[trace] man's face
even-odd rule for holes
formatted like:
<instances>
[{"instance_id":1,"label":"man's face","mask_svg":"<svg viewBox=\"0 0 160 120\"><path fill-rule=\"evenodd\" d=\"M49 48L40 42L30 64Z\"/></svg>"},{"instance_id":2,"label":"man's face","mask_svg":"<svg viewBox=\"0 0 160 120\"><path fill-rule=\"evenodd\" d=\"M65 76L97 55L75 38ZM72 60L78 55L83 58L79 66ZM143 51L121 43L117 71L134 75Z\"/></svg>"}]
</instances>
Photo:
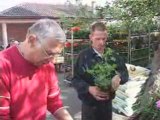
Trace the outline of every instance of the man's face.
<instances>
[{"instance_id":1,"label":"man's face","mask_svg":"<svg viewBox=\"0 0 160 120\"><path fill-rule=\"evenodd\" d=\"M34 63L36 66L40 66L44 64L48 63L52 61L56 55L58 55L62 52L64 45L64 43L57 41L59 40L55 40L49 39L51 40L45 40L47 41L43 42L37 39L37 46L35 52L36 50L35 56L33 56L34 60L33 58Z\"/></svg>"},{"instance_id":2,"label":"man's face","mask_svg":"<svg viewBox=\"0 0 160 120\"><path fill-rule=\"evenodd\" d=\"M97 51L101 53L101 51L102 53L104 49L106 44L107 38L107 31L100 31L96 30L90 34L90 39L92 43L92 47L97 50Z\"/></svg>"}]
</instances>

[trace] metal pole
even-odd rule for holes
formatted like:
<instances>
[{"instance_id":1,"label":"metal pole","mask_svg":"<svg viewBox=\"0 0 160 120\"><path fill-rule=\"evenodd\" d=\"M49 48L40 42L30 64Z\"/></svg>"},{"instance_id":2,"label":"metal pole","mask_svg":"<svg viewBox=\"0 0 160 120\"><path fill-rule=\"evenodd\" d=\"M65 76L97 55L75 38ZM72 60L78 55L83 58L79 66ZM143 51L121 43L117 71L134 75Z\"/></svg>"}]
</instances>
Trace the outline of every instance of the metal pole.
<instances>
[{"instance_id":1,"label":"metal pole","mask_svg":"<svg viewBox=\"0 0 160 120\"><path fill-rule=\"evenodd\" d=\"M131 63L131 32L129 28L128 33L128 63Z\"/></svg>"},{"instance_id":2,"label":"metal pole","mask_svg":"<svg viewBox=\"0 0 160 120\"><path fill-rule=\"evenodd\" d=\"M150 29L148 29L149 33L149 43L148 48L149 56L148 60L149 58L149 64L151 61L151 53L150 52L151 42Z\"/></svg>"},{"instance_id":3,"label":"metal pole","mask_svg":"<svg viewBox=\"0 0 160 120\"><path fill-rule=\"evenodd\" d=\"M74 31L72 29L71 34L71 67L72 69L71 74L73 78L74 72L74 56L73 47L74 37L73 39L74 35Z\"/></svg>"}]
</instances>

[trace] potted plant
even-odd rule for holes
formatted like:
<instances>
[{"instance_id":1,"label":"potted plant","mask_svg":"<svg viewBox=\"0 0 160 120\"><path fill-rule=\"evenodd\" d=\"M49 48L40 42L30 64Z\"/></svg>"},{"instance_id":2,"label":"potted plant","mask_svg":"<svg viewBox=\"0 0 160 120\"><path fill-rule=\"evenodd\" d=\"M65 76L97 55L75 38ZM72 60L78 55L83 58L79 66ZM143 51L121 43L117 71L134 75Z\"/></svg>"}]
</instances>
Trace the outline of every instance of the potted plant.
<instances>
[{"instance_id":1,"label":"potted plant","mask_svg":"<svg viewBox=\"0 0 160 120\"><path fill-rule=\"evenodd\" d=\"M102 91L106 91L111 89L111 83L112 83L111 81L113 77L116 73L115 73L117 65L116 64L116 60L113 54L113 53L112 49L108 48L107 47L102 57L102 61L101 61L98 63L97 63L90 68L92 69L88 69L87 72L93 76L95 81L95 85L99 87Z\"/></svg>"}]
</instances>

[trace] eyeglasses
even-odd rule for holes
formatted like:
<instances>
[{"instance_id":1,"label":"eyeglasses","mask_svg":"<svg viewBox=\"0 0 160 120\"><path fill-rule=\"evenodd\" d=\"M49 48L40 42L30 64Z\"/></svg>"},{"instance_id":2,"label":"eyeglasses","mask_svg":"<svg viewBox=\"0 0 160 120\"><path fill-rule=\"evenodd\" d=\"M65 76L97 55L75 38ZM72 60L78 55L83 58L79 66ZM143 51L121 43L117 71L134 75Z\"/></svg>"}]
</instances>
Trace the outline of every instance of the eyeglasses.
<instances>
[{"instance_id":1,"label":"eyeglasses","mask_svg":"<svg viewBox=\"0 0 160 120\"><path fill-rule=\"evenodd\" d=\"M41 40L38 39L39 43L41 44L41 48L42 48L44 54L48 57L53 57L57 55L61 55L61 53L55 53L48 51L47 50L43 45L41 41Z\"/></svg>"}]
</instances>

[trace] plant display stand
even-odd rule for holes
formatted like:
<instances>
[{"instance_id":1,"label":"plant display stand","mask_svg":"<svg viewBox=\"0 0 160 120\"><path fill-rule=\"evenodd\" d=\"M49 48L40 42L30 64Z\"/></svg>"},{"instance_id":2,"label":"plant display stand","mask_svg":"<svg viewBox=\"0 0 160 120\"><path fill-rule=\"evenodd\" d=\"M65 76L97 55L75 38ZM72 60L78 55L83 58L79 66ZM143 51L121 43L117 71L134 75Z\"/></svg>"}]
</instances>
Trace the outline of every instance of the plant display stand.
<instances>
[{"instance_id":1,"label":"plant display stand","mask_svg":"<svg viewBox=\"0 0 160 120\"><path fill-rule=\"evenodd\" d=\"M115 39L111 42L108 43L108 46L112 47L115 50L122 56L124 57L126 62L130 64L139 65L145 67L147 67L149 63L150 64L153 53L152 44L153 46L153 41L151 41L150 34L148 33L149 34L133 35L129 34L128 37L127 39L127 37L122 39Z\"/></svg>"},{"instance_id":2,"label":"plant display stand","mask_svg":"<svg viewBox=\"0 0 160 120\"><path fill-rule=\"evenodd\" d=\"M74 65L78 56L78 54L79 54L81 50L86 49L84 48L88 47L89 43L89 40L87 39L75 39L71 40L73 39L69 39L66 41L70 44L69 45L66 49L65 47L64 54L64 59L65 57L64 61L65 65L63 66L65 66L65 70L64 72L65 76L64 81L69 84L71 84L71 81L73 77L74 71Z\"/></svg>"}]
</instances>

